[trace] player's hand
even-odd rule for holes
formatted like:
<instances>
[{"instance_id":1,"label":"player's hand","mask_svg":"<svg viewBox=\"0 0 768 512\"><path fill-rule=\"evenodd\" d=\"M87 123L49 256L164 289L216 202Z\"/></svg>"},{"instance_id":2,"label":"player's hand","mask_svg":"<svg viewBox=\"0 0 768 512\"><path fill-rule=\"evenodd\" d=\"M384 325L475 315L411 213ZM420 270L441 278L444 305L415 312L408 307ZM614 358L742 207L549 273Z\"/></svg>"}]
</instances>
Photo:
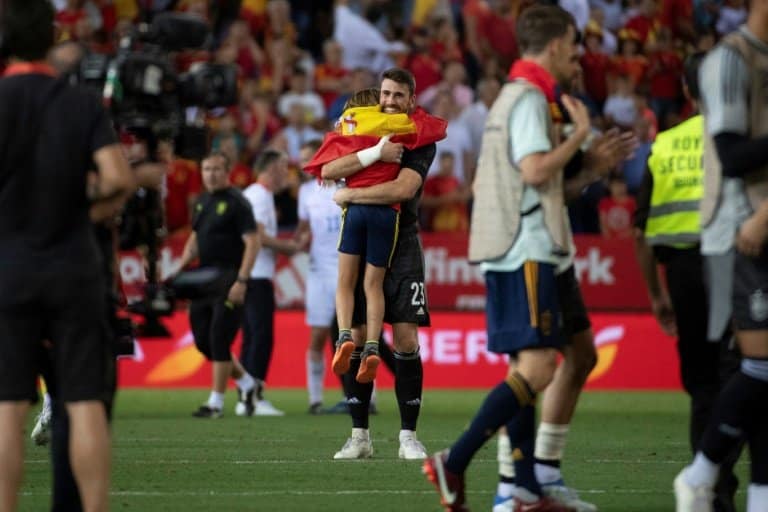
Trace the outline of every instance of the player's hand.
<instances>
[{"instance_id":1,"label":"player's hand","mask_svg":"<svg viewBox=\"0 0 768 512\"><path fill-rule=\"evenodd\" d=\"M738 231L736 239L736 244L739 251L746 256L755 257L760 255L768 238L768 224L765 220L761 212L756 212L741 225Z\"/></svg>"},{"instance_id":2,"label":"player's hand","mask_svg":"<svg viewBox=\"0 0 768 512\"><path fill-rule=\"evenodd\" d=\"M241 305L244 303L247 287L245 283L239 282L235 282L231 287L228 293L227 299L229 303L236 305Z\"/></svg>"},{"instance_id":3,"label":"player's hand","mask_svg":"<svg viewBox=\"0 0 768 512\"><path fill-rule=\"evenodd\" d=\"M589 148L584 155L583 167L602 176L607 174L623 161L631 157L638 145L638 140L632 131L622 132L615 128L613 128L596 137Z\"/></svg>"},{"instance_id":4,"label":"player's hand","mask_svg":"<svg viewBox=\"0 0 768 512\"><path fill-rule=\"evenodd\" d=\"M351 201L351 197L353 193L352 189L344 187L346 188L341 188L337 190L334 194L333 199L341 208L345 208Z\"/></svg>"},{"instance_id":5,"label":"player's hand","mask_svg":"<svg viewBox=\"0 0 768 512\"><path fill-rule=\"evenodd\" d=\"M657 321L663 332L670 336L677 337L677 329L674 311L670 299L665 293L663 296L651 299L652 310Z\"/></svg>"},{"instance_id":6,"label":"player's hand","mask_svg":"<svg viewBox=\"0 0 768 512\"><path fill-rule=\"evenodd\" d=\"M402 143L394 143L389 141L390 135L388 135L382 138L384 142L381 148L381 156L380 160L383 162L392 163L400 163L403 155L404 148Z\"/></svg>"},{"instance_id":7,"label":"player's hand","mask_svg":"<svg viewBox=\"0 0 768 512\"><path fill-rule=\"evenodd\" d=\"M566 109L574 126L574 131L573 136L584 138L588 136L591 130L591 122L588 111L583 102L576 98L567 94L563 94L561 97L563 105Z\"/></svg>"}]
</instances>

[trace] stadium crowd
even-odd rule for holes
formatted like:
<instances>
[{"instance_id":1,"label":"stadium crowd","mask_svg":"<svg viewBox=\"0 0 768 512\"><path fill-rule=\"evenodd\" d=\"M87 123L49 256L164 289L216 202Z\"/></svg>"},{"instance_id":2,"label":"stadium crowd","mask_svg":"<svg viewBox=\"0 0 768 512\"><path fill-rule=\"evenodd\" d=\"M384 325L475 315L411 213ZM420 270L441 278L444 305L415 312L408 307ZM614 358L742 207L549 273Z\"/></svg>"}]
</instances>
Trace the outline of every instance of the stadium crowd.
<instances>
[{"instance_id":1,"label":"stadium crowd","mask_svg":"<svg viewBox=\"0 0 768 512\"><path fill-rule=\"evenodd\" d=\"M337 122L344 102L354 90L375 85L379 72L395 64L411 71L417 80L417 101L430 112L449 121L447 138L440 143L425 187L421 221L425 231L467 231L472 183L485 116L518 53L515 41L515 19L531 0L412 0L401 2L342 0L305 1L271 0L218 1L188 0L146 2L142 0L56 0L57 41L76 41L87 53L114 53L120 38L141 22L148 12L172 9L203 17L214 34L208 49L178 52L172 56L180 72L204 61L236 65L238 72L238 104L209 110L203 120L210 129L210 148L223 151L235 162L230 181L244 190L254 179L251 168L256 156L266 148L283 149L290 157L290 173L284 189L276 194L279 229L293 229L297 223L296 202L299 185L306 178L298 166L301 144L320 137ZM691 108L679 87L683 61L688 53L710 49L719 37L737 28L747 17L743 0L710 1L688 0L564 0L559 3L574 16L583 35L582 74L571 92L588 104L595 131L614 126L634 131L641 144L634 157L621 165L610 179L591 184L569 208L574 232L601 233L607 237L625 237L631 232L632 196L638 191L654 134L689 116ZM168 167L164 188L166 224L170 232L189 227L191 206L201 190L199 164L164 152Z\"/></svg>"}]
</instances>

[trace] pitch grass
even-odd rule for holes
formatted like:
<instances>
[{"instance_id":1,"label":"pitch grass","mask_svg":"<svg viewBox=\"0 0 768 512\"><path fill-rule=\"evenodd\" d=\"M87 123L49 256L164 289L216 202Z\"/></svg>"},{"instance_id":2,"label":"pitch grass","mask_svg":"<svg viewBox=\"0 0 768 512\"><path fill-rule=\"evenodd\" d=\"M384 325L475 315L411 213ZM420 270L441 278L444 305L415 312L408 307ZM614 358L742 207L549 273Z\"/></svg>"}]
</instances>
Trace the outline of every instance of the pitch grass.
<instances>
[{"instance_id":1,"label":"pitch grass","mask_svg":"<svg viewBox=\"0 0 768 512\"><path fill-rule=\"evenodd\" d=\"M189 415L206 398L206 391L128 391L119 394L114 429L114 464L111 505L113 511L318 511L440 511L437 495L421 474L419 462L397 459L399 421L393 394L387 390L378 394L380 414L371 418L374 458L366 461L332 461L332 454L342 446L352 426L346 416L308 416L304 390L270 390L269 399L289 413L283 418L240 418L233 416L234 393L228 393L225 418L218 420L200 420ZM568 482L603 512L668 512L674 509L671 487L675 473L690 459L687 443L688 402L682 393L624 393L590 392L583 395L571 432L564 469ZM477 391L426 391L418 435L431 452L450 446L471 418L486 393ZM50 495L50 470L47 451L26 443L26 476L19 508L23 511L47 511ZM473 510L490 511L496 484L496 444L494 439L478 453L467 474L469 504ZM744 492L739 493L739 505L743 510ZM328 391L327 396L336 398L338 391Z\"/></svg>"}]
</instances>

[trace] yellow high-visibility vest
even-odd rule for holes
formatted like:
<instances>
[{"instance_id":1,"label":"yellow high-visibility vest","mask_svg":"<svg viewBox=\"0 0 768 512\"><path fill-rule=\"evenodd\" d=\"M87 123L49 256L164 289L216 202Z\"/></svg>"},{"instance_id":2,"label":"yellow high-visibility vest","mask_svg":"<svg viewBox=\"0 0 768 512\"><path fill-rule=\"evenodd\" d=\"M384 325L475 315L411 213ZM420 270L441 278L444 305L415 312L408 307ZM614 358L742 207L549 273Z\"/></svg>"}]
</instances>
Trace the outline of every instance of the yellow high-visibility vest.
<instances>
[{"instance_id":1,"label":"yellow high-visibility vest","mask_svg":"<svg viewBox=\"0 0 768 512\"><path fill-rule=\"evenodd\" d=\"M659 134L652 146L647 165L653 177L653 187L650 204L650 209L645 230L646 239L650 245L663 245L678 248L692 247L699 242L700 233L699 203L703 195L703 137L704 123L702 115L697 115L670 129Z\"/></svg>"}]
</instances>

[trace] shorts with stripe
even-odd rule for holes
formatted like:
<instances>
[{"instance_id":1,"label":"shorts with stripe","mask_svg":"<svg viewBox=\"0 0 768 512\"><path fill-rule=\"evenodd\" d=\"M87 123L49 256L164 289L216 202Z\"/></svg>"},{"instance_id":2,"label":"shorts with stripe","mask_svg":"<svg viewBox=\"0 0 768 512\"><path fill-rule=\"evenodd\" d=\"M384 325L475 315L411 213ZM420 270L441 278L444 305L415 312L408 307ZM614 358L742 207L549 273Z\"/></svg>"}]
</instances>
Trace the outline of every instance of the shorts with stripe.
<instances>
[{"instance_id":1,"label":"shorts with stripe","mask_svg":"<svg viewBox=\"0 0 768 512\"><path fill-rule=\"evenodd\" d=\"M486 272L488 349L496 353L515 354L524 349L539 348L561 348L572 336L589 328L590 324L573 267L560 274L555 274L555 265L531 261L526 261L522 267L512 272Z\"/></svg>"},{"instance_id":2,"label":"shorts with stripe","mask_svg":"<svg viewBox=\"0 0 768 512\"><path fill-rule=\"evenodd\" d=\"M343 253L355 255L365 255L365 262L377 267L389 267L392 259L398 236L399 220L399 212L389 206L351 204L342 211L342 224L340 229L338 250Z\"/></svg>"}]
</instances>

